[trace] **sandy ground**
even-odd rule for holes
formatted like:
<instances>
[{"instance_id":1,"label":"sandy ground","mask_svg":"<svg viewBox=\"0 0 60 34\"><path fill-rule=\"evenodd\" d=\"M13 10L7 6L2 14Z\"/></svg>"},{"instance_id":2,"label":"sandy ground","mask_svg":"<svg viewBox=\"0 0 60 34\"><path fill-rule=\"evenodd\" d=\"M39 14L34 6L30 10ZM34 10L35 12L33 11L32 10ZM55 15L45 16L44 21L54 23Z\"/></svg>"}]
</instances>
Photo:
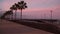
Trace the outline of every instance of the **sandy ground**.
<instances>
[{"instance_id":1,"label":"sandy ground","mask_svg":"<svg viewBox=\"0 0 60 34\"><path fill-rule=\"evenodd\" d=\"M1 21L0 19L0 34L54 34L52 33L41 30L33 28L19 24L12 22L4 20Z\"/></svg>"}]
</instances>

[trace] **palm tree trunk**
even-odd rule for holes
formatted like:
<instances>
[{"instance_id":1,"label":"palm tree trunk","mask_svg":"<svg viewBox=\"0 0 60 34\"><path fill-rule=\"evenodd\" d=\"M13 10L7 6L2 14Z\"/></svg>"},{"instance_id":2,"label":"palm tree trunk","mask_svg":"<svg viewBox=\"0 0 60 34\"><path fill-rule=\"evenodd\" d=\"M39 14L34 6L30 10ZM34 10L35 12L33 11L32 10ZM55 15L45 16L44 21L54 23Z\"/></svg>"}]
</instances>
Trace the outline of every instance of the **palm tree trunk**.
<instances>
[{"instance_id":1,"label":"palm tree trunk","mask_svg":"<svg viewBox=\"0 0 60 34\"><path fill-rule=\"evenodd\" d=\"M20 18L22 21L22 8L21 10L21 14Z\"/></svg>"},{"instance_id":2,"label":"palm tree trunk","mask_svg":"<svg viewBox=\"0 0 60 34\"><path fill-rule=\"evenodd\" d=\"M18 10L15 10L15 21L16 19L16 11Z\"/></svg>"},{"instance_id":3,"label":"palm tree trunk","mask_svg":"<svg viewBox=\"0 0 60 34\"><path fill-rule=\"evenodd\" d=\"M11 18L13 21L13 15L12 13Z\"/></svg>"}]
</instances>

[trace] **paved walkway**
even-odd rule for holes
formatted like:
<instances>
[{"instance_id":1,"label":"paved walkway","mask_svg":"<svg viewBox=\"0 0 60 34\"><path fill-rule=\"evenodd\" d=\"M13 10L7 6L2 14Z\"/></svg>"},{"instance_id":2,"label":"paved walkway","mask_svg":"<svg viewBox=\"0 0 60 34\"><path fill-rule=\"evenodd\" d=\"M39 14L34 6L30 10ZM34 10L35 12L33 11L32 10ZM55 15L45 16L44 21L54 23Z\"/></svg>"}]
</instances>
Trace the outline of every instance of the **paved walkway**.
<instances>
[{"instance_id":1,"label":"paved walkway","mask_svg":"<svg viewBox=\"0 0 60 34\"><path fill-rule=\"evenodd\" d=\"M51 33L41 30L33 28L26 26L22 25L12 22L4 20L1 21L0 19L0 34L54 34L52 33Z\"/></svg>"}]
</instances>

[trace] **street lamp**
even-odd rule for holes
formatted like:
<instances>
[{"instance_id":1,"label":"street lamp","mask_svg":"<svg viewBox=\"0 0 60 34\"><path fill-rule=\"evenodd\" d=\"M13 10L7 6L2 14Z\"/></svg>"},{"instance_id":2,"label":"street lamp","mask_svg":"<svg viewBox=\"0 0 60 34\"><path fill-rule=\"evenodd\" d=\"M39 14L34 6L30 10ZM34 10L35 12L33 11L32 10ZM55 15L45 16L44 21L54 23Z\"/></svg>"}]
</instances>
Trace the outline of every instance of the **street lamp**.
<instances>
[{"instance_id":1,"label":"street lamp","mask_svg":"<svg viewBox=\"0 0 60 34\"><path fill-rule=\"evenodd\" d=\"M52 19L52 13L53 11L51 9L50 13L51 11L51 21Z\"/></svg>"},{"instance_id":2,"label":"street lamp","mask_svg":"<svg viewBox=\"0 0 60 34\"><path fill-rule=\"evenodd\" d=\"M51 22L53 25L52 17L53 17L52 13L53 11L51 9L50 13L51 11Z\"/></svg>"}]
</instances>

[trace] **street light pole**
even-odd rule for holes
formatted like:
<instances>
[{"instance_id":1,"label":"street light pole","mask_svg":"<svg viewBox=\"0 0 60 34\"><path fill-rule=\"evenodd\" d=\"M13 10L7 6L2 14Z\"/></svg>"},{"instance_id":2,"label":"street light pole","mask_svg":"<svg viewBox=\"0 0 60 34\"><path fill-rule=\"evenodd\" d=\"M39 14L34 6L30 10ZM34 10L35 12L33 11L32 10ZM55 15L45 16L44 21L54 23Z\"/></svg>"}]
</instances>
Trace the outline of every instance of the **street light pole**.
<instances>
[{"instance_id":1,"label":"street light pole","mask_svg":"<svg viewBox=\"0 0 60 34\"><path fill-rule=\"evenodd\" d=\"M52 19L52 10L50 11L51 13L51 21Z\"/></svg>"},{"instance_id":2,"label":"street light pole","mask_svg":"<svg viewBox=\"0 0 60 34\"><path fill-rule=\"evenodd\" d=\"M51 9L50 13L51 11L51 22L53 25L52 17L52 13L53 11Z\"/></svg>"}]
</instances>

